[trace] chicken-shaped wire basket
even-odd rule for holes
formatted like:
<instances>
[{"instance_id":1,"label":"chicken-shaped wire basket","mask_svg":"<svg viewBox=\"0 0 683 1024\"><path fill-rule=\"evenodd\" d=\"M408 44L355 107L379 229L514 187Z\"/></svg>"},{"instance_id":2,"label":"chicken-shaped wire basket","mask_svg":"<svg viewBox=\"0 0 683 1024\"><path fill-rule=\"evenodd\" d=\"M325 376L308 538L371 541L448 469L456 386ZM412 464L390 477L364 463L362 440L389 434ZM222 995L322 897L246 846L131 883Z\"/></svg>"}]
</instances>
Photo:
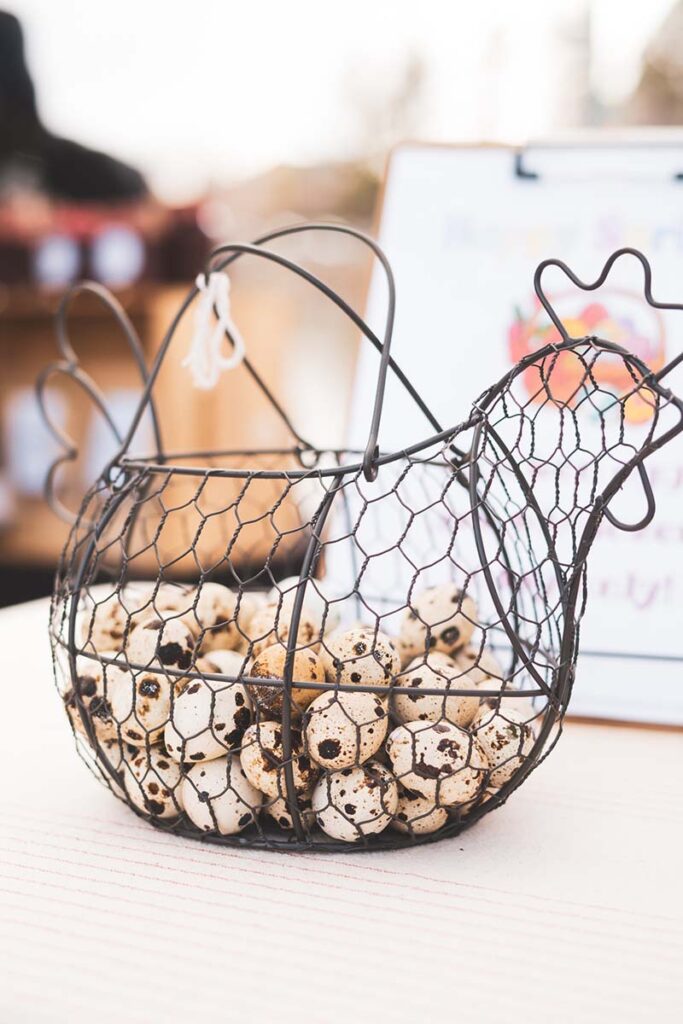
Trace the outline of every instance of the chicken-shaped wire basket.
<instances>
[{"instance_id":1,"label":"chicken-shaped wire basket","mask_svg":"<svg viewBox=\"0 0 683 1024\"><path fill-rule=\"evenodd\" d=\"M549 264L561 269L579 289L596 289L622 255L641 261L646 299L652 306L680 309L652 299L649 263L634 249L614 253L595 282L585 284L560 262L549 259L536 271L535 291L557 332L554 341L526 357L476 400L463 422L444 430L390 355L395 296L390 264L374 240L341 225L301 225L246 244L222 245L186 297L148 372L133 328L118 304L97 285L80 285L109 306L122 328L144 379L141 403L113 458L82 502L57 572L50 626L58 686L81 754L113 792L156 828L217 843L291 850L378 849L412 845L458 834L505 801L555 745L572 690L585 600L587 559L603 518L622 530L641 530L655 512L645 459L683 430L683 404L662 382L680 358L655 372L624 348L596 337L570 338L543 291L542 274ZM381 354L368 442L363 451L322 450L302 438L247 356L243 365L292 434L289 449L167 453L151 391L180 323L211 278L241 259L265 260L301 278L342 311ZM322 280L271 248L271 242L302 231L341 232L369 245L387 278L389 310L382 338ZM426 418L428 435L403 451L383 451L377 446L388 371L393 372ZM60 310L58 326L63 359L45 370L37 386L42 407L55 373L74 378L116 430L103 395L79 366L65 329L71 293ZM621 522L612 501L632 473L642 483L643 513L638 522ZM130 454L131 441L144 415L151 418L157 450L147 457ZM215 307L226 352L237 345L236 329ZM59 462L75 458L75 447L53 426L66 451ZM56 465L48 478L49 498L56 505Z\"/></svg>"}]
</instances>

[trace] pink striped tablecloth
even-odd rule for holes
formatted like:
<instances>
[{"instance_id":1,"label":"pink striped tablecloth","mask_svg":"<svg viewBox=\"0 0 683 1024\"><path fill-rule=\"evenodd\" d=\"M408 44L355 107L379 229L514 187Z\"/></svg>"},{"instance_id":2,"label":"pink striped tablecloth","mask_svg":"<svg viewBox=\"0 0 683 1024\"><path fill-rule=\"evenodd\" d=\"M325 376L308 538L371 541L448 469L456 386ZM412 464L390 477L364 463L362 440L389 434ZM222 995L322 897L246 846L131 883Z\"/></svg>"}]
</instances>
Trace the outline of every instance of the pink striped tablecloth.
<instances>
[{"instance_id":1,"label":"pink striped tablecloth","mask_svg":"<svg viewBox=\"0 0 683 1024\"><path fill-rule=\"evenodd\" d=\"M4 654L0 800L0 1022L4 1024L217 1021L330 1023L375 1021L538 1022L680 1021L683 1002L683 794L683 733L569 724L555 752L508 804L461 837L416 850L368 855L281 855L207 847L154 832L99 786L77 757L52 682L46 633L47 603L37 602L0 612L0 648Z\"/></svg>"}]
</instances>

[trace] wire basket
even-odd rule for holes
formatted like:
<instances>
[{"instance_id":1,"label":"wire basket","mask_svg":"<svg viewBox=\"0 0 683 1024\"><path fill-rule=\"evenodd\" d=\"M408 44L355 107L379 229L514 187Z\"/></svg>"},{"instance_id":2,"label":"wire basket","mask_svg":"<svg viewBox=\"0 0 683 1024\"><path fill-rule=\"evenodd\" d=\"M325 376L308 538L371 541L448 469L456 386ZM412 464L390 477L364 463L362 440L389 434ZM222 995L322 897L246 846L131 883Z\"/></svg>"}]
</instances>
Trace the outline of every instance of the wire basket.
<instances>
[{"instance_id":1,"label":"wire basket","mask_svg":"<svg viewBox=\"0 0 683 1024\"><path fill-rule=\"evenodd\" d=\"M381 354L368 443L362 451L322 450L302 439L247 357L245 367L292 433L292 447L275 451L165 452L151 390L179 325L198 295L197 286L188 293L148 373L133 329L118 304L96 285L81 285L109 306L124 331L144 381L141 403L116 455L84 498L57 571L50 625L57 683L82 756L111 791L156 828L217 843L291 850L377 849L407 846L455 835L507 800L556 743L572 689L586 589L586 559L602 519L624 530L642 529L655 512L644 460L683 429L683 405L661 382L680 358L655 373L634 355L605 339L570 338L542 289L543 270L556 265L582 290L600 287L618 257L630 254L643 264L646 300L653 305L649 266L641 253L624 249L610 257L597 281L586 285L558 260L541 263L534 280L538 297L557 332L555 340L524 359L477 400L461 424L444 429L389 354L395 302L391 267L375 241L339 225L306 225L273 233L250 245L224 245L213 252L205 277L245 258L264 259L302 278L343 312ZM370 247L386 277L390 299L382 338L322 280L269 247L277 238L313 230L348 234ZM377 445L387 372L393 372L427 419L429 435L403 451L382 452ZM45 369L37 385L41 407L54 374L74 378L106 417L106 400L79 366L65 329L71 293L58 313L63 360ZM639 522L622 523L610 504L634 470L642 482L646 508ZM128 451L144 414L151 416L157 450L147 458ZM53 426L66 451L47 478L48 499L62 513L55 482L60 462L76 457L75 447Z\"/></svg>"}]
</instances>

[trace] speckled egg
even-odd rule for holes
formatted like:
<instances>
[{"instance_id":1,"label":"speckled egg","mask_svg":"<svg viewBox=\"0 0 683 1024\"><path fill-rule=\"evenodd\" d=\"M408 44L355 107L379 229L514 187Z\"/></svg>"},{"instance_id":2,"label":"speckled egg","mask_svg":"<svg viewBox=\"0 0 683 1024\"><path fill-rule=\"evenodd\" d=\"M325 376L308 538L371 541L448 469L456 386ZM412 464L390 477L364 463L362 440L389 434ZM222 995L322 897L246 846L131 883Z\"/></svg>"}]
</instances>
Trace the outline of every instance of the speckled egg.
<instances>
[{"instance_id":1,"label":"speckled egg","mask_svg":"<svg viewBox=\"0 0 683 1024\"><path fill-rule=\"evenodd\" d=\"M263 804L263 811L283 830L294 830L292 815L285 797L277 797ZM308 832L315 822L315 816L312 810L312 791L300 795L297 802L302 825Z\"/></svg>"},{"instance_id":2,"label":"speckled egg","mask_svg":"<svg viewBox=\"0 0 683 1024\"><path fill-rule=\"evenodd\" d=\"M255 656L262 650L276 642L278 636L285 632L284 643L288 634L288 620L284 615L281 622L279 618L277 605L267 601L257 608L250 617L247 628L245 630L248 640L248 647L251 654ZM278 634L275 633L276 619L278 623Z\"/></svg>"},{"instance_id":3,"label":"speckled egg","mask_svg":"<svg viewBox=\"0 0 683 1024\"><path fill-rule=\"evenodd\" d=\"M346 842L355 842L366 836L381 832L389 825L398 807L398 787L395 779L388 769L373 760L363 765L323 775L313 791L312 806L318 825L331 838Z\"/></svg>"},{"instance_id":4,"label":"speckled egg","mask_svg":"<svg viewBox=\"0 0 683 1024\"><path fill-rule=\"evenodd\" d=\"M268 721L261 721L252 724L245 732L240 755L242 766L251 784L266 795L273 798L286 795L282 726L278 722ZM312 787L318 773L309 756L304 753L301 736L298 731L292 729L292 764L295 789L297 793L304 793Z\"/></svg>"},{"instance_id":5,"label":"speckled egg","mask_svg":"<svg viewBox=\"0 0 683 1024\"><path fill-rule=\"evenodd\" d=\"M403 787L420 794L441 807L447 807L472 800L486 782L487 759L481 747L469 733L449 722L432 723L410 722L393 730L387 741L386 749L391 761L394 773Z\"/></svg>"},{"instance_id":6,"label":"speckled egg","mask_svg":"<svg viewBox=\"0 0 683 1024\"><path fill-rule=\"evenodd\" d=\"M419 593L412 599L402 622L397 644L404 665L429 651L439 651L451 655L470 641L476 625L477 613L475 601L453 584L449 583L429 588Z\"/></svg>"},{"instance_id":7,"label":"speckled egg","mask_svg":"<svg viewBox=\"0 0 683 1024\"><path fill-rule=\"evenodd\" d=\"M476 693L476 684L470 675L461 668L449 656L439 652L433 652L414 659L396 679L396 686L392 694L392 710L399 722L447 720L461 727L467 727L472 721L480 708L480 700ZM450 689L457 690L473 690L473 696L439 696L422 694L425 689L437 689L446 692Z\"/></svg>"},{"instance_id":8,"label":"speckled egg","mask_svg":"<svg viewBox=\"0 0 683 1024\"><path fill-rule=\"evenodd\" d=\"M76 660L76 668L77 676L74 689L68 692L64 699L67 712L74 727L82 735L86 736L86 730L77 703L76 692L81 698L86 715L90 720L99 741L116 738L117 730L108 696L105 675L107 666L101 662L85 656L79 656ZM116 651L102 651L101 658L116 658Z\"/></svg>"},{"instance_id":9,"label":"speckled egg","mask_svg":"<svg viewBox=\"0 0 683 1024\"><path fill-rule=\"evenodd\" d=\"M263 649L253 661L248 672L250 678L283 679L287 650L278 644ZM249 683L248 687L252 700L262 713L277 717L281 715L285 690L281 687L253 684ZM311 650L295 652L293 666L293 682L303 682L325 683L324 673L319 657ZM320 691L293 685L291 692L292 699L295 709L299 711L307 707Z\"/></svg>"},{"instance_id":10,"label":"speckled egg","mask_svg":"<svg viewBox=\"0 0 683 1024\"><path fill-rule=\"evenodd\" d=\"M196 663L196 669L206 675L214 675L219 674L227 677L231 680L239 681L243 676L248 675L249 659L239 652L220 649L211 652L198 659Z\"/></svg>"},{"instance_id":11,"label":"speckled egg","mask_svg":"<svg viewBox=\"0 0 683 1024\"><path fill-rule=\"evenodd\" d=\"M522 713L526 719L532 719L534 715L533 706L533 697L515 697L511 696L520 686L520 681L508 677L499 660L490 649L471 646L455 654L456 663L474 679L480 689L499 692L500 696L482 698L482 706L495 707L498 711L509 707Z\"/></svg>"},{"instance_id":12,"label":"speckled egg","mask_svg":"<svg viewBox=\"0 0 683 1024\"><path fill-rule=\"evenodd\" d=\"M134 757L139 749L132 745L124 743L116 737L100 740L99 745L101 751L104 755L115 772L122 772L125 759L130 759Z\"/></svg>"},{"instance_id":13,"label":"speckled egg","mask_svg":"<svg viewBox=\"0 0 683 1024\"><path fill-rule=\"evenodd\" d=\"M342 684L389 685L392 679L400 670L400 659L395 645L387 635L370 627L339 631L327 638L321 648L321 658L328 681Z\"/></svg>"},{"instance_id":14,"label":"speckled egg","mask_svg":"<svg viewBox=\"0 0 683 1024\"><path fill-rule=\"evenodd\" d=\"M473 811L494 798L499 792L498 788L488 786L475 799L465 804L461 804L449 809L452 817L459 819L467 817Z\"/></svg>"},{"instance_id":15,"label":"speckled egg","mask_svg":"<svg viewBox=\"0 0 683 1024\"><path fill-rule=\"evenodd\" d=\"M110 634L116 642L111 644L111 649L120 650L125 629L128 633L141 620L153 617L156 608L161 613L186 610L189 606L187 596L192 588L164 582L140 581L130 581L123 583L103 583L91 585L80 596L77 619L77 640L91 634L93 643ZM167 617L164 613L158 617Z\"/></svg>"},{"instance_id":16,"label":"speckled egg","mask_svg":"<svg viewBox=\"0 0 683 1024\"><path fill-rule=\"evenodd\" d=\"M243 633L248 635L251 622L255 614L266 606L268 602L266 593L262 591L257 591L243 590L241 594L237 593L235 595L236 604L235 615L239 633L240 633L238 645L235 649L239 649L244 640Z\"/></svg>"},{"instance_id":17,"label":"speckled egg","mask_svg":"<svg viewBox=\"0 0 683 1024\"><path fill-rule=\"evenodd\" d=\"M465 671L476 684L486 689L498 689L504 679L504 671L500 663L491 650L485 647L481 649L469 646L455 653L454 659L461 671Z\"/></svg>"},{"instance_id":18,"label":"speckled egg","mask_svg":"<svg viewBox=\"0 0 683 1024\"><path fill-rule=\"evenodd\" d=\"M143 614L145 618L164 618L168 617L165 613L184 613L192 607L192 598L193 588L188 585L166 581L131 581L124 586L121 595L121 602L129 611Z\"/></svg>"},{"instance_id":19,"label":"speckled egg","mask_svg":"<svg viewBox=\"0 0 683 1024\"><path fill-rule=\"evenodd\" d=\"M247 631L250 643L248 647L255 658L266 648L278 644L286 648L290 632L290 616L284 612L280 612L277 605L269 603L257 610L251 619ZM320 637L320 625L302 611L297 632L297 649L307 649L317 653Z\"/></svg>"},{"instance_id":20,"label":"speckled egg","mask_svg":"<svg viewBox=\"0 0 683 1024\"><path fill-rule=\"evenodd\" d=\"M187 625L182 619L172 618L164 621L157 618L149 618L136 625L130 636L127 646L127 657L130 664L145 667L154 665L176 670L184 670L190 667L194 654L194 639Z\"/></svg>"},{"instance_id":21,"label":"speckled egg","mask_svg":"<svg viewBox=\"0 0 683 1024\"><path fill-rule=\"evenodd\" d=\"M222 835L231 835L241 831L257 819L263 799L263 795L250 784L236 754L232 754L193 766L181 780L181 798L187 815L198 828L205 832L215 831Z\"/></svg>"},{"instance_id":22,"label":"speckled egg","mask_svg":"<svg viewBox=\"0 0 683 1024\"><path fill-rule=\"evenodd\" d=\"M182 681L165 676L162 671L133 671L117 665L109 665L107 669L107 692L113 720L119 727L122 740L137 747L144 747L158 742L170 717L172 692L177 696L180 691Z\"/></svg>"},{"instance_id":23,"label":"speckled egg","mask_svg":"<svg viewBox=\"0 0 683 1024\"><path fill-rule=\"evenodd\" d=\"M236 623L237 597L228 587L215 582L203 582L192 595L191 609L185 617L187 623L198 645L203 652L221 649L232 650L238 646L241 636Z\"/></svg>"},{"instance_id":24,"label":"speckled egg","mask_svg":"<svg viewBox=\"0 0 683 1024\"><path fill-rule=\"evenodd\" d=\"M123 644L127 629L131 627L130 613L122 605L117 592L114 588L97 586L84 594L80 600L76 623L76 639L81 649L89 653L100 654L105 651L119 651Z\"/></svg>"},{"instance_id":25,"label":"speckled egg","mask_svg":"<svg viewBox=\"0 0 683 1024\"><path fill-rule=\"evenodd\" d=\"M304 732L306 749L314 761L324 769L335 770L361 764L376 754L383 742L388 729L387 701L374 693L327 691L316 698L306 711Z\"/></svg>"},{"instance_id":26,"label":"speckled egg","mask_svg":"<svg viewBox=\"0 0 683 1024\"><path fill-rule=\"evenodd\" d=\"M499 787L508 782L530 753L534 743L534 733L523 714L507 706L499 710L483 708L472 725L472 729L491 766L490 786Z\"/></svg>"},{"instance_id":27,"label":"speckled egg","mask_svg":"<svg viewBox=\"0 0 683 1024\"><path fill-rule=\"evenodd\" d=\"M145 814L164 819L177 817L183 808L181 786L181 772L179 766L169 758L163 748L153 747L148 750L138 750L134 756L124 759L123 774L125 790L132 804Z\"/></svg>"},{"instance_id":28,"label":"speckled egg","mask_svg":"<svg viewBox=\"0 0 683 1024\"><path fill-rule=\"evenodd\" d=\"M445 808L437 806L432 800L412 791L399 787L398 805L395 816L391 823L392 827L400 832L416 835L428 834L435 832L444 826L448 820L448 813Z\"/></svg>"},{"instance_id":29,"label":"speckled egg","mask_svg":"<svg viewBox=\"0 0 683 1024\"><path fill-rule=\"evenodd\" d=\"M175 700L164 733L164 745L173 759L180 762L193 762L209 760L225 755L229 749L240 745L244 731L252 721L251 700L244 685L239 682L224 682L206 679L191 679ZM223 674L223 669L209 656L198 660L196 668L198 672L207 672L213 674ZM222 651L217 653L232 655L235 660L229 675L239 675L243 667L244 659L234 652Z\"/></svg>"},{"instance_id":30,"label":"speckled egg","mask_svg":"<svg viewBox=\"0 0 683 1024\"><path fill-rule=\"evenodd\" d=\"M132 745L123 743L116 735L102 735L96 731L96 748L92 745L84 727L73 698L73 690L64 695L65 708L74 728L78 747L82 745L87 752L86 757L87 762L106 784L119 795L126 797L122 785L122 775L123 763L126 756L135 754L136 748ZM113 770L115 777L110 774Z\"/></svg>"},{"instance_id":31,"label":"speckled egg","mask_svg":"<svg viewBox=\"0 0 683 1024\"><path fill-rule=\"evenodd\" d=\"M317 624L319 630L326 632L335 628L339 620L338 606L333 603L329 603L325 585L322 581L311 579L306 584L302 611L308 619ZM288 620L291 616L299 586L299 577L293 576L281 581L272 588L268 595L268 603L280 607L282 615Z\"/></svg>"}]
</instances>

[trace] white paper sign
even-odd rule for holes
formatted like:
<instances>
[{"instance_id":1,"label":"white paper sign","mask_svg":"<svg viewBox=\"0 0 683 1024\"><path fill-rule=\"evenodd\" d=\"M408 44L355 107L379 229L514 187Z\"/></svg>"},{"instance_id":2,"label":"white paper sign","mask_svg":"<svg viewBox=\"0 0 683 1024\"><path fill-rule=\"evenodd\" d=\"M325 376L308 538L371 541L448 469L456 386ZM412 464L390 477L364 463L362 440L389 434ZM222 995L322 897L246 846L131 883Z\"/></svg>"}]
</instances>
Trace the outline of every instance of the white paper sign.
<instances>
[{"instance_id":1,"label":"white paper sign","mask_svg":"<svg viewBox=\"0 0 683 1024\"><path fill-rule=\"evenodd\" d=\"M534 149L524 155L525 165L539 176L526 179L515 174L514 154L503 148L402 147L393 155L386 184L380 238L396 274L398 302L392 353L445 428L465 419L475 398L526 353L542 346L548 321L533 292L533 273L540 260L559 257L584 281L595 280L610 252L625 245L640 248L652 263L654 296L662 301L683 302L683 182L675 178L683 169L683 139L679 146L631 146ZM582 625L582 654L571 709L576 715L683 724L683 436L647 461L657 498L657 516L648 530L627 534L605 523L590 555L588 608ZM556 271L548 274L545 288L572 335L598 334L632 349L653 367L660 367L683 348L683 313L655 311L644 303L642 268L634 259L621 260L599 292L580 292ZM434 432L394 378L389 383L379 440L384 451L404 447ZM351 443L364 446L377 369L377 354L365 345L359 362L354 400ZM622 519L638 521L646 507L635 474L614 505ZM387 290L378 272L371 285L367 315L376 331L381 327ZM632 409L630 428L637 439L640 414L646 431L648 410ZM683 372L675 371L667 385L683 395Z\"/></svg>"}]
</instances>

